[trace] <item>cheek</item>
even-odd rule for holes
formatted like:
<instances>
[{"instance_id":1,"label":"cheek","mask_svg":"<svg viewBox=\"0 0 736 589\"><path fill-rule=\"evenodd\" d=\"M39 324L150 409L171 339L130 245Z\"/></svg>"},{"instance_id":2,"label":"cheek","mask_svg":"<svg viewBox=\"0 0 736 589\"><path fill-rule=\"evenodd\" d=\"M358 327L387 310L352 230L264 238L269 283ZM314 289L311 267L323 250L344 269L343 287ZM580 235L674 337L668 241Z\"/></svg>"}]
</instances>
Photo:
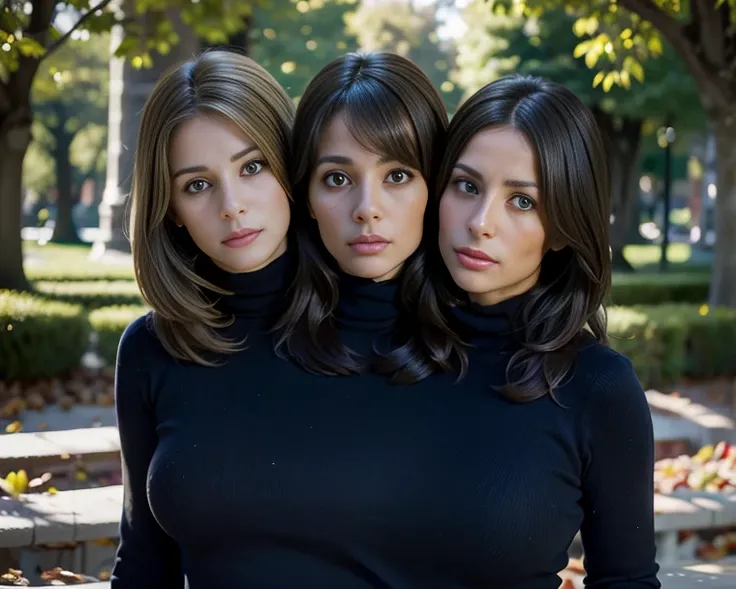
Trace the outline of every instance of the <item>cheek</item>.
<instances>
[{"instance_id":1,"label":"cheek","mask_svg":"<svg viewBox=\"0 0 736 589\"><path fill-rule=\"evenodd\" d=\"M530 215L528 218L523 219L517 224L514 241L517 247L517 251L524 252L526 258L533 259L537 262L542 260L545 243L545 232L539 217Z\"/></svg>"},{"instance_id":2,"label":"cheek","mask_svg":"<svg viewBox=\"0 0 736 589\"><path fill-rule=\"evenodd\" d=\"M461 213L459 203L454 202L451 198L444 196L440 199L438 215L439 217L439 230L441 242L449 238L453 231L457 228L459 220L461 219Z\"/></svg>"}]
</instances>

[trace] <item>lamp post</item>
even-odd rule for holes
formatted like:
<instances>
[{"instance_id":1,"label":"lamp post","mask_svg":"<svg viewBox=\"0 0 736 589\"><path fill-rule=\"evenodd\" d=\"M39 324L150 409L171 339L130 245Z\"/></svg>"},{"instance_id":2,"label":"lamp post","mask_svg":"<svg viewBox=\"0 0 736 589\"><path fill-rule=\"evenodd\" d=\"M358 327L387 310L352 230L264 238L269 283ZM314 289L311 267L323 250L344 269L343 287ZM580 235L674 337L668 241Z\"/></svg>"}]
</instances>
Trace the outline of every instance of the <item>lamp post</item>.
<instances>
[{"instance_id":1,"label":"lamp post","mask_svg":"<svg viewBox=\"0 0 736 589\"><path fill-rule=\"evenodd\" d=\"M660 271L666 271L668 267L667 252L669 243L671 201L671 146L677 137L674 129L670 124L670 119L668 115L664 126L658 129L657 136L658 145L664 149L665 156L664 165L663 208L663 223L661 248Z\"/></svg>"}]
</instances>

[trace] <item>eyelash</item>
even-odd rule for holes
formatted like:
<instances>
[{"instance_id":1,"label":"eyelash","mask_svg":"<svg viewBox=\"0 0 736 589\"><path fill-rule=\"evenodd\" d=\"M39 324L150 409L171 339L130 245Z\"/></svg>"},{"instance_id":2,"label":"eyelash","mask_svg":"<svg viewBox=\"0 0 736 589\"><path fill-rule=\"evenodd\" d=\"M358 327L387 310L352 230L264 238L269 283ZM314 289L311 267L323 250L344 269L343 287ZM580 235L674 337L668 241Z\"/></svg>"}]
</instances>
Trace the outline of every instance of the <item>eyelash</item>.
<instances>
[{"instance_id":1,"label":"eyelash","mask_svg":"<svg viewBox=\"0 0 736 589\"><path fill-rule=\"evenodd\" d=\"M402 185L412 180L416 175L406 169L400 168L396 169L392 170L387 174L386 178L388 178L394 174L399 173L404 174L407 178L405 182L391 183L397 185ZM338 175L342 176L349 180L349 176L345 172L333 171L326 174L323 178L323 182L330 188L341 188L345 186L344 184L340 186L332 186L328 183L328 179L333 176Z\"/></svg>"},{"instance_id":2,"label":"eyelash","mask_svg":"<svg viewBox=\"0 0 736 589\"><path fill-rule=\"evenodd\" d=\"M476 185L472 182L466 179L458 178L453 183L458 189L461 193L470 196L476 196L478 190ZM531 204L529 208L522 208L517 205L517 209L524 212L536 209L536 201L531 197L527 195L523 194L516 194L512 196L511 200L515 200L524 199L528 200ZM474 187L476 192L475 193L471 193L460 190L460 185L463 183Z\"/></svg>"},{"instance_id":3,"label":"eyelash","mask_svg":"<svg viewBox=\"0 0 736 589\"><path fill-rule=\"evenodd\" d=\"M241 168L240 172L241 176L245 176L248 177L257 175L268 165L265 160L257 159L246 161ZM184 191L191 194L198 194L205 191L207 188L197 191L191 191L190 189L195 183L202 182L208 184L211 188L211 183L201 178L198 178L191 181L184 186ZM243 174L245 167L253 164L257 164L262 167L256 172L252 174Z\"/></svg>"}]
</instances>

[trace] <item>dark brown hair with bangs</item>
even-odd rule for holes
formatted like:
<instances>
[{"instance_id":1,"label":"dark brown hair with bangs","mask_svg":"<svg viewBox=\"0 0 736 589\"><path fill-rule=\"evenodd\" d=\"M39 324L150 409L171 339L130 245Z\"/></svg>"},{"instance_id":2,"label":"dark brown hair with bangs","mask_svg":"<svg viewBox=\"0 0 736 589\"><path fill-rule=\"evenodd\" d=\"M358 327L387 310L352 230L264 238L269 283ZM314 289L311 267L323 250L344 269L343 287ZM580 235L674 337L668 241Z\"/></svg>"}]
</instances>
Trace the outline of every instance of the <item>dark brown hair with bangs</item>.
<instances>
[{"instance_id":1,"label":"dark brown hair with bangs","mask_svg":"<svg viewBox=\"0 0 736 589\"><path fill-rule=\"evenodd\" d=\"M291 305L277 327L280 332L275 349L281 356L290 358L310 372L327 375L345 375L360 372L364 367L351 351L342 344L332 316L339 299L337 266L322 243L316 222L310 217L308 204L310 178L315 167L320 138L333 118L340 115L357 141L367 149L419 170L430 188L430 199L434 198L434 177L442 156L448 122L445 106L427 76L412 62L398 55L387 53L358 54L351 53L336 59L321 70L309 84L298 105L292 138L291 175L294 198L292 226L297 243L297 272ZM465 357L459 341L449 328L434 296L424 296L424 289L430 288L423 279L425 259L424 242L405 263L400 278L401 323L396 331L404 340L391 353L381 356L372 369L391 376L394 382L415 382L438 370L464 369Z\"/></svg>"}]
</instances>

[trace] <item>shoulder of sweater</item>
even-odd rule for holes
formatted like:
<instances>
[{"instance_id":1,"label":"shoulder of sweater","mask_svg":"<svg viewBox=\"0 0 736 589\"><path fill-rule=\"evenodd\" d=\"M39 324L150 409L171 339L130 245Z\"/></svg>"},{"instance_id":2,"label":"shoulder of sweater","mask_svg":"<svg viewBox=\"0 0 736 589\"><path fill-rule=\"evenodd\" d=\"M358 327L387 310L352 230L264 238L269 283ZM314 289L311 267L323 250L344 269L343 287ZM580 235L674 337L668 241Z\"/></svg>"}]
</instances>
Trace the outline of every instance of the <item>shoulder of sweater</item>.
<instances>
[{"instance_id":1,"label":"shoulder of sweater","mask_svg":"<svg viewBox=\"0 0 736 589\"><path fill-rule=\"evenodd\" d=\"M580 345L569 377L565 379L563 387L577 398L581 405L590 410L599 407L607 407L611 404L624 408L628 406L642 407L647 405L646 396L630 359L624 355L590 337L584 337Z\"/></svg>"},{"instance_id":2,"label":"shoulder of sweater","mask_svg":"<svg viewBox=\"0 0 736 589\"><path fill-rule=\"evenodd\" d=\"M153 325L153 312L151 311L137 318L126 327L120 339L118 347L118 364L124 363L128 361L138 364L151 360L158 362L161 360L161 354L168 356L155 333Z\"/></svg>"}]
</instances>

